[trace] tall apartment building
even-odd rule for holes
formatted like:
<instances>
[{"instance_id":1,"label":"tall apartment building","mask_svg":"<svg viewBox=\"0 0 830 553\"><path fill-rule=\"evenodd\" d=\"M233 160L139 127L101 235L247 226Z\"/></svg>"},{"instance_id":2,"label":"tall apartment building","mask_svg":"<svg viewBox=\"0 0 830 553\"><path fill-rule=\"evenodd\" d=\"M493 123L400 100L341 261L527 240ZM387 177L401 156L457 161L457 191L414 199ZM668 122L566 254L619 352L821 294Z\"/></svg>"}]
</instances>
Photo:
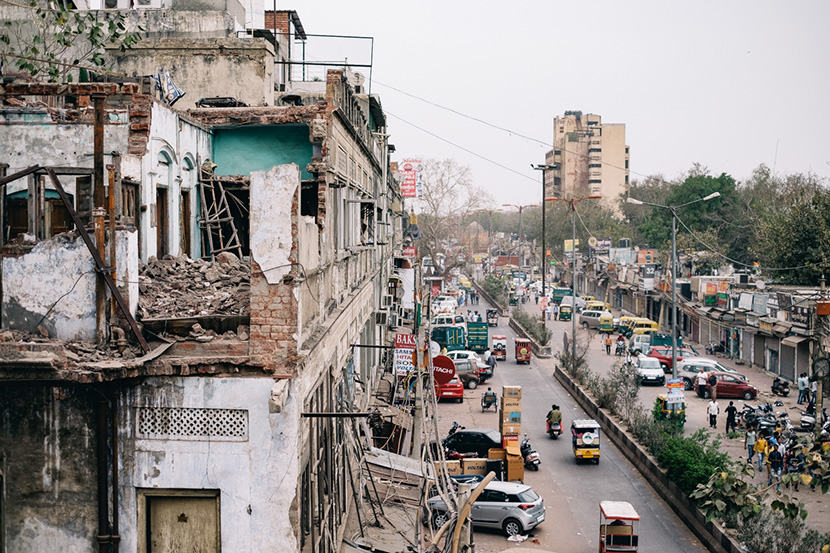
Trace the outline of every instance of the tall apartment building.
<instances>
[{"instance_id":1,"label":"tall apartment building","mask_svg":"<svg viewBox=\"0 0 830 553\"><path fill-rule=\"evenodd\" d=\"M553 149L546 153L546 163L558 167L552 171L546 172L546 194L567 198L601 193L603 205L618 212L618 198L627 192L629 184L629 148L625 142L625 124L602 124L601 116L594 114L584 114L580 111L566 111L563 117L554 118L553 137Z\"/></svg>"}]
</instances>

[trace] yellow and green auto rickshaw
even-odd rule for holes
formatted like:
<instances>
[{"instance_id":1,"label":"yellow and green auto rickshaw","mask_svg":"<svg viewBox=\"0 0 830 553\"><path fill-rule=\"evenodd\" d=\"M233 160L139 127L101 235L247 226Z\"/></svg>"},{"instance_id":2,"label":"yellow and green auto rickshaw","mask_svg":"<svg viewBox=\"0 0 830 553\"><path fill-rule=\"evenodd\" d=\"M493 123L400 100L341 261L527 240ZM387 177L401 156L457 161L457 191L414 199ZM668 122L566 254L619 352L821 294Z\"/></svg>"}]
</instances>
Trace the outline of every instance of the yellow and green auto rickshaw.
<instances>
[{"instance_id":1,"label":"yellow and green auto rickshaw","mask_svg":"<svg viewBox=\"0 0 830 553\"><path fill-rule=\"evenodd\" d=\"M559 311L559 321L570 321L572 318L572 305L566 304L560 306Z\"/></svg>"},{"instance_id":2,"label":"yellow and green auto rickshaw","mask_svg":"<svg viewBox=\"0 0 830 553\"><path fill-rule=\"evenodd\" d=\"M654 413L656 420L666 420L670 418L674 418L679 421L680 427L684 426L685 420L685 412L686 406L685 401L678 404L669 404L667 394L659 394L657 397L656 402L660 409L659 412L655 409Z\"/></svg>"},{"instance_id":3,"label":"yellow and green auto rickshaw","mask_svg":"<svg viewBox=\"0 0 830 553\"><path fill-rule=\"evenodd\" d=\"M600 453L600 425L596 420L590 419L574 419L571 426L573 450L577 464L583 460L592 460L599 465Z\"/></svg>"},{"instance_id":4,"label":"yellow and green auto rickshaw","mask_svg":"<svg viewBox=\"0 0 830 553\"><path fill-rule=\"evenodd\" d=\"M599 316L598 331L601 333L605 333L609 334L614 332L614 323L613 316L610 311L605 311Z\"/></svg>"}]
</instances>

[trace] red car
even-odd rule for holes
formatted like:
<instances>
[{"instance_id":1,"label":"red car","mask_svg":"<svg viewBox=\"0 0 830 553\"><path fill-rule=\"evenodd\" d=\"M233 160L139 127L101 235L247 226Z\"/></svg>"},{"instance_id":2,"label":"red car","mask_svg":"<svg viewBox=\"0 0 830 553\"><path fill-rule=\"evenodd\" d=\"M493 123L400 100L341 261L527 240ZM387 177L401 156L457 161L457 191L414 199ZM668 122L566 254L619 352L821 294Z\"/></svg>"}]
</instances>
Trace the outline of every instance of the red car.
<instances>
[{"instance_id":1,"label":"red car","mask_svg":"<svg viewBox=\"0 0 830 553\"><path fill-rule=\"evenodd\" d=\"M455 399L459 403L463 402L463 398L464 388L458 376L456 374L450 381L450 382L444 385L436 384L435 388L438 401L445 399Z\"/></svg>"},{"instance_id":2,"label":"red car","mask_svg":"<svg viewBox=\"0 0 830 553\"><path fill-rule=\"evenodd\" d=\"M708 381L711 376L715 376L717 380L716 388L718 398L741 398L745 400L752 400L758 395L758 389L742 379L740 375L724 372L706 372L707 383L701 387L699 383L699 379L695 379L694 389L699 397L707 398L711 397L710 386Z\"/></svg>"},{"instance_id":3,"label":"red car","mask_svg":"<svg viewBox=\"0 0 830 553\"><path fill-rule=\"evenodd\" d=\"M673 365L671 353L671 346L654 346L649 351L648 356L658 359L662 368L665 373L671 373L673 369ZM698 356L697 352L689 348L684 348L678 347L676 351L677 357L675 358L679 361L685 358Z\"/></svg>"}]
</instances>

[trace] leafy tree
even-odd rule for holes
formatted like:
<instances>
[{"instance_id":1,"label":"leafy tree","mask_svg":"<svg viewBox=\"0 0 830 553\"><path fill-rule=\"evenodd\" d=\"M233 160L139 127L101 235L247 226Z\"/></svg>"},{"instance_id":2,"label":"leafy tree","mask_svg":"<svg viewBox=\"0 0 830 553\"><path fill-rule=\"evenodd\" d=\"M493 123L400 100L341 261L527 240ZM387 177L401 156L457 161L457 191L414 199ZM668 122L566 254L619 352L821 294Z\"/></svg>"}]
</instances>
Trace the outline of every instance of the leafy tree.
<instances>
[{"instance_id":1,"label":"leafy tree","mask_svg":"<svg viewBox=\"0 0 830 553\"><path fill-rule=\"evenodd\" d=\"M19 70L28 72L33 78L42 78L52 82L72 82L72 70L103 68L106 64L105 47L116 45L123 52L133 47L139 40L144 29L139 26L132 29L127 28L125 12L118 10L87 11L73 9L69 3L52 0L41 2L31 0L28 6L29 13L17 20L7 19L0 29L0 44L3 48L0 57L4 63L13 62Z\"/></svg>"},{"instance_id":2,"label":"leafy tree","mask_svg":"<svg viewBox=\"0 0 830 553\"><path fill-rule=\"evenodd\" d=\"M760 222L756 252L763 265L776 268L794 268L787 271L775 271L776 280L794 284L818 285L827 272L828 264L827 260L830 256L830 192L821 188L804 187L791 193L788 202L779 202L779 209Z\"/></svg>"},{"instance_id":3,"label":"leafy tree","mask_svg":"<svg viewBox=\"0 0 830 553\"><path fill-rule=\"evenodd\" d=\"M680 487L687 494L694 492L698 485L707 482L712 474L727 469L730 463L728 454L719 450L720 440L710 441L710 435L702 429L700 429L688 438L672 436L668 438L665 443L664 448L656 453L656 458L661 467L666 469L668 477Z\"/></svg>"}]
</instances>

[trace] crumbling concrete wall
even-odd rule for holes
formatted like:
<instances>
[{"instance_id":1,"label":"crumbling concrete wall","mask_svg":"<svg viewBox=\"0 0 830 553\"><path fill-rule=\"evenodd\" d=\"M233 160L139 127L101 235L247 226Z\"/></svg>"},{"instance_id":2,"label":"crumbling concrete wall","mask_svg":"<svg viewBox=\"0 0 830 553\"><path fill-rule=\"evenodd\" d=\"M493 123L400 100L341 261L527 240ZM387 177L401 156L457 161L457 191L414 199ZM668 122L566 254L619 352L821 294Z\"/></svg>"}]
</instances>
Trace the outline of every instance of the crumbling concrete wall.
<instances>
[{"instance_id":1,"label":"crumbling concrete wall","mask_svg":"<svg viewBox=\"0 0 830 553\"><path fill-rule=\"evenodd\" d=\"M207 39L179 38L146 38L124 53L118 53L114 49L109 51L116 61L113 70L131 75L149 75L168 71L177 85L187 94L174 105L176 109L192 109L200 98L213 97L233 97L250 106L274 106L274 49L264 38L243 38L228 37Z\"/></svg>"},{"instance_id":2,"label":"crumbling concrete wall","mask_svg":"<svg viewBox=\"0 0 830 553\"><path fill-rule=\"evenodd\" d=\"M64 340L94 341L96 337L95 293L96 285L96 274L91 254L81 238L66 233L36 244L29 253L16 257L3 257L3 328L32 332L40 331L52 338ZM127 301L133 315L138 301L137 235L134 230L117 231L116 254L117 258L116 283L122 291L128 294ZM37 285L33 285L33 278L37 278Z\"/></svg>"},{"instance_id":3,"label":"crumbling concrete wall","mask_svg":"<svg viewBox=\"0 0 830 553\"><path fill-rule=\"evenodd\" d=\"M293 164L277 166L266 172L259 171L251 173L250 228L251 264L251 296L250 341L251 355L268 369L287 376L292 375L295 368L298 334L302 322L298 316L298 295L294 275L299 274L296 266L297 256L297 227L296 216L298 208L300 181L298 167Z\"/></svg>"},{"instance_id":4,"label":"crumbling concrete wall","mask_svg":"<svg viewBox=\"0 0 830 553\"><path fill-rule=\"evenodd\" d=\"M142 538L138 525L137 490L144 488L180 490L185 489L220 489L222 551L228 553L247 553L253 551L297 552L299 548L296 530L292 523L296 518L296 489L299 477L297 440L302 401L290 385L289 392L272 395L276 380L270 378L150 378L138 386L125 391L120 399L121 478L120 491L122 551L138 551ZM188 435L188 428L162 427L144 424L161 410L176 409L190 417L209 417L217 423L230 414L226 410L235 410L224 433L218 424L209 436Z\"/></svg>"},{"instance_id":5,"label":"crumbling concrete wall","mask_svg":"<svg viewBox=\"0 0 830 553\"><path fill-rule=\"evenodd\" d=\"M0 388L0 471L3 477L2 500L5 541L4 551L19 553L41 553L47 551L58 551L66 553L92 553L96 551L95 538L97 528L96 471L94 415L97 395L82 387L65 388L42 385L4 383Z\"/></svg>"},{"instance_id":6,"label":"crumbling concrete wall","mask_svg":"<svg viewBox=\"0 0 830 553\"><path fill-rule=\"evenodd\" d=\"M0 161L10 165L7 172L10 174L34 165L72 167L92 167L92 158L94 141L92 124L57 120L45 109L4 107L0 112ZM110 151L122 151L126 148L128 131L126 113L121 113L111 113L108 123L104 130L105 156L105 163L111 163ZM75 195L75 177L59 176L61 183L69 194ZM8 183L8 194L27 189L26 178ZM52 188L51 181L47 178L47 188Z\"/></svg>"}]
</instances>

